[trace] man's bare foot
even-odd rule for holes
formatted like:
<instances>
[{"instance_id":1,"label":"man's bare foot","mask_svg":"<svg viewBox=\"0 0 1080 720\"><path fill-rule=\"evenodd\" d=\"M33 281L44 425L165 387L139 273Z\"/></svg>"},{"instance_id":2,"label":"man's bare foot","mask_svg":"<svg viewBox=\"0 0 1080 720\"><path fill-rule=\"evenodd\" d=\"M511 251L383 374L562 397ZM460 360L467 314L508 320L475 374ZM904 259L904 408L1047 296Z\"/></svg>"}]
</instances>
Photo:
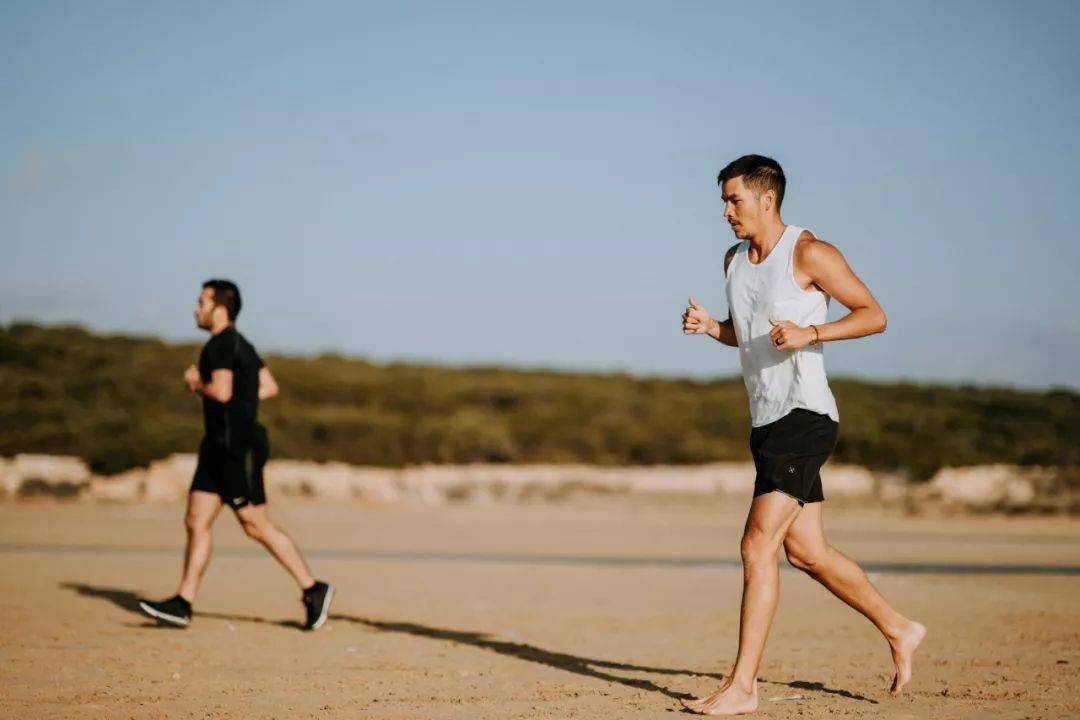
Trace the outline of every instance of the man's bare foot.
<instances>
[{"instance_id":1,"label":"man's bare foot","mask_svg":"<svg viewBox=\"0 0 1080 720\"><path fill-rule=\"evenodd\" d=\"M728 675L724 680L716 691L710 695L700 698L695 698L681 699L680 701L683 706L692 711L699 712L701 708L708 704L714 699L724 692L730 685L732 681L732 676Z\"/></svg>"},{"instance_id":2,"label":"man's bare foot","mask_svg":"<svg viewBox=\"0 0 1080 720\"><path fill-rule=\"evenodd\" d=\"M756 683L749 693L730 681L707 698L695 700L683 700L682 704L688 709L695 713L707 715L734 715L752 712L757 709L758 699Z\"/></svg>"},{"instance_id":3,"label":"man's bare foot","mask_svg":"<svg viewBox=\"0 0 1080 720\"><path fill-rule=\"evenodd\" d=\"M912 663L915 650L924 638L927 631L924 625L911 620L908 627L897 636L889 639L890 648L896 671L890 691L893 696L899 696L912 675Z\"/></svg>"}]
</instances>

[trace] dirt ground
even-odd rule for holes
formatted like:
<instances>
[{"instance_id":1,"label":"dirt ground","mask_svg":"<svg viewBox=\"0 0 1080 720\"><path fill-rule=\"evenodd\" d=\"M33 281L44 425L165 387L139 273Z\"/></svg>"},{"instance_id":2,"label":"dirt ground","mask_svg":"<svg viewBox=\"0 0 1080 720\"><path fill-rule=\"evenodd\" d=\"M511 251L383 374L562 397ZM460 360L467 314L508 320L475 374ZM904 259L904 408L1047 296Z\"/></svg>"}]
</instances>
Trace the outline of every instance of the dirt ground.
<instances>
[{"instance_id":1,"label":"dirt ground","mask_svg":"<svg viewBox=\"0 0 1080 720\"><path fill-rule=\"evenodd\" d=\"M301 632L299 593L285 573L224 514L217 523L215 554L189 629L158 628L136 613L135 597L172 595L180 568L181 507L0 504L0 718L673 718L680 696L706 692L729 670L736 646L741 579L736 556L745 503L650 501L610 498L539 506L465 505L448 507L274 504L273 515L301 543L317 575L334 583L339 591L327 626L315 633ZM760 675L761 717L974 718L1080 718L1080 521L1030 518L907 518L879 510L829 509L825 519L833 544L867 566L872 579L899 609L930 628L906 696L895 700L885 692L891 673L886 645L869 623L782 561L782 597Z\"/></svg>"}]
</instances>

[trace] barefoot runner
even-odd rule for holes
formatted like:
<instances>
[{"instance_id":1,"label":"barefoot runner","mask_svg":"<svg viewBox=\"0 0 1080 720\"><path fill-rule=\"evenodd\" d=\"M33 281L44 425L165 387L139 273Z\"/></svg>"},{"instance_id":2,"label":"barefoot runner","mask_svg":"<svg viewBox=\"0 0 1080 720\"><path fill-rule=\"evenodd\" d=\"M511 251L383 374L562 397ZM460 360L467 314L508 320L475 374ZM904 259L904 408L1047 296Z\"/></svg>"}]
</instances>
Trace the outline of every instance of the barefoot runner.
<instances>
[{"instance_id":1,"label":"barefoot runner","mask_svg":"<svg viewBox=\"0 0 1080 720\"><path fill-rule=\"evenodd\" d=\"M734 667L720 688L706 698L683 702L689 709L704 714L736 714L754 711L758 706L757 673L778 600L779 586L778 550L782 544L789 561L869 619L887 639L896 669L890 692L898 696L911 676L912 656L927 630L896 611L870 582L859 566L828 544L823 532L821 467L832 451L838 438L838 411L825 374L822 344L884 332L886 314L835 247L801 228L784 224L780 214L786 181L780 165L770 158L750 154L731 162L718 176L727 219L739 241L725 253L729 317L719 322L692 298L682 318L684 334L706 334L724 344L738 349L749 400L752 428L749 444L756 468L754 494L741 543L744 579L738 652ZM835 323L826 321L829 298L836 298L849 312Z\"/></svg>"},{"instance_id":2,"label":"barefoot runner","mask_svg":"<svg viewBox=\"0 0 1080 720\"><path fill-rule=\"evenodd\" d=\"M300 586L306 613L305 629L315 630L325 623L334 588L313 578L301 554L291 538L268 518L262 472L270 450L265 429L257 421L258 402L278 394L277 384L252 345L237 330L234 323L242 305L238 286L224 279L205 282L195 310L196 324L212 334L199 356L199 367L190 366L183 377L190 391L202 397L205 431L188 500L186 516L187 541L183 574L176 596L162 601L140 601L141 610L157 620L179 626L188 626L192 615L191 607L211 554L211 528L224 504L231 508L247 535L262 544L286 569Z\"/></svg>"}]
</instances>

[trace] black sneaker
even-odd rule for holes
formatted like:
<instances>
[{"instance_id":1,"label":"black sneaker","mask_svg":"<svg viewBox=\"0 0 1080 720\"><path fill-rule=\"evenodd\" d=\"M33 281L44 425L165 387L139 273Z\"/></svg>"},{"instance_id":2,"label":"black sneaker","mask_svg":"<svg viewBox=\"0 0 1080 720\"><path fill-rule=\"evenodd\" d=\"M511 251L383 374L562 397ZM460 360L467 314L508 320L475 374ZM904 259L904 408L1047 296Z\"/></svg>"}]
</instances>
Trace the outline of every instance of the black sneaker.
<instances>
[{"instance_id":1,"label":"black sneaker","mask_svg":"<svg viewBox=\"0 0 1080 720\"><path fill-rule=\"evenodd\" d=\"M187 626L190 622L192 614L191 604L181 596L177 595L162 601L139 600L139 606L146 614L160 622L183 627Z\"/></svg>"},{"instance_id":2,"label":"black sneaker","mask_svg":"<svg viewBox=\"0 0 1080 720\"><path fill-rule=\"evenodd\" d=\"M325 623L334 592L334 588L327 583L316 581L312 587L304 591L302 599L306 610L306 620L304 626L304 630L316 630Z\"/></svg>"}]
</instances>

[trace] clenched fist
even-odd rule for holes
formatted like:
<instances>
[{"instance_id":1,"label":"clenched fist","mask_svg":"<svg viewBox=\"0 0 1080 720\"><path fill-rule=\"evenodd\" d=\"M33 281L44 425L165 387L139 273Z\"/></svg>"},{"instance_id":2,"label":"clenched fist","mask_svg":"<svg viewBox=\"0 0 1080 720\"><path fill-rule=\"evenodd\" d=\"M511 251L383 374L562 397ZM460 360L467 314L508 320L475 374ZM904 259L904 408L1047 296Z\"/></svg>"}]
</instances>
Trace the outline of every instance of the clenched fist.
<instances>
[{"instance_id":1,"label":"clenched fist","mask_svg":"<svg viewBox=\"0 0 1080 720\"><path fill-rule=\"evenodd\" d=\"M770 337L775 347L782 350L798 350L811 344L818 338L815 329L801 327L790 321L784 320L774 320L770 318L770 322L773 326L770 332Z\"/></svg>"},{"instance_id":2,"label":"clenched fist","mask_svg":"<svg viewBox=\"0 0 1080 720\"><path fill-rule=\"evenodd\" d=\"M694 298L690 297L688 306L682 316L684 334L688 335L697 334L707 334L713 326L714 321L705 308L698 304Z\"/></svg>"},{"instance_id":3,"label":"clenched fist","mask_svg":"<svg viewBox=\"0 0 1080 720\"><path fill-rule=\"evenodd\" d=\"M184 381L190 391L195 392L199 386L201 379L199 371L195 365L190 365L184 373Z\"/></svg>"}]
</instances>

